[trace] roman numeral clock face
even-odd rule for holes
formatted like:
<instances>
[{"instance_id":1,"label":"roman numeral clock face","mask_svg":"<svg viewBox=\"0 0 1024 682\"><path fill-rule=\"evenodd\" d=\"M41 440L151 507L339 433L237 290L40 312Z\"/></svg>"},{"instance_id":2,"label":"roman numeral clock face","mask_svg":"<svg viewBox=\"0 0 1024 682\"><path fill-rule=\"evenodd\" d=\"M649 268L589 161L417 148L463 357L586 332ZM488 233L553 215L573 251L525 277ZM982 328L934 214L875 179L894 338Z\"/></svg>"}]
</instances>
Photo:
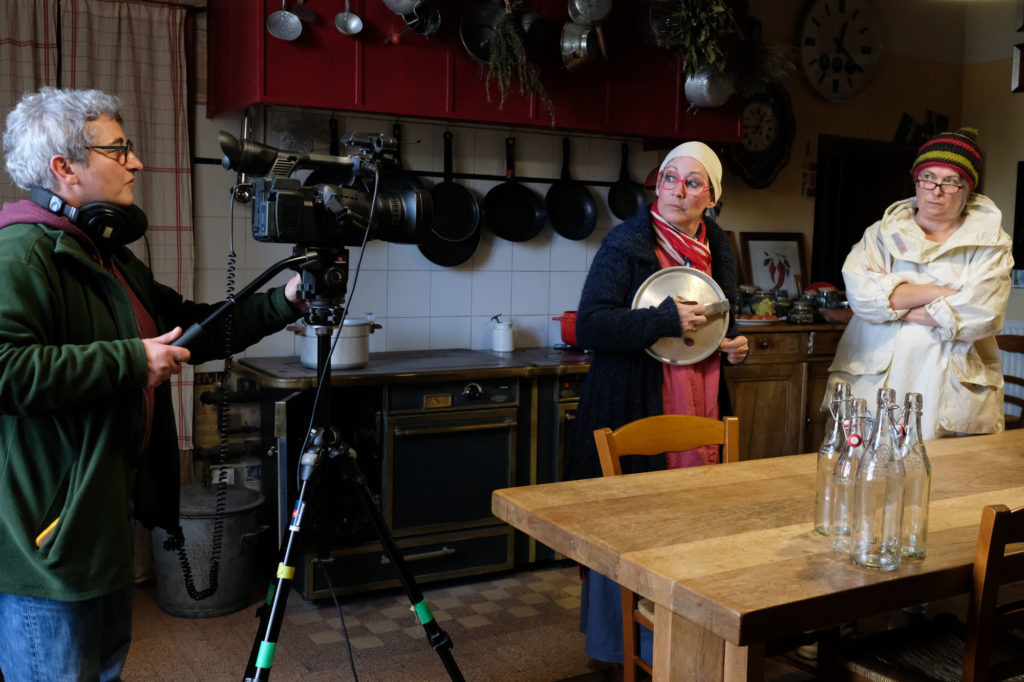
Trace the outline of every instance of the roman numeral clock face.
<instances>
[{"instance_id":1,"label":"roman numeral clock face","mask_svg":"<svg viewBox=\"0 0 1024 682\"><path fill-rule=\"evenodd\" d=\"M841 102L860 94L868 85L876 74L882 55L881 29L869 0L811 0L806 9L798 37L802 69L816 91L830 101Z\"/></svg>"}]
</instances>

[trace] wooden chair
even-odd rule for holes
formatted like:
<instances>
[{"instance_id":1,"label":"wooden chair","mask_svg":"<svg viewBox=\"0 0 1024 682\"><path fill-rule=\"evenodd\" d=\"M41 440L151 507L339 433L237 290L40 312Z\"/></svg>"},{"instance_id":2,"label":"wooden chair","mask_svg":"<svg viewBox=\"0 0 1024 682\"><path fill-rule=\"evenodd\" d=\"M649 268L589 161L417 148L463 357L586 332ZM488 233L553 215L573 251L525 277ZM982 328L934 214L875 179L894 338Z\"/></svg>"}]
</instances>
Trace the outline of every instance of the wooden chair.
<instances>
[{"instance_id":1,"label":"wooden chair","mask_svg":"<svg viewBox=\"0 0 1024 682\"><path fill-rule=\"evenodd\" d=\"M867 637L856 643L853 656L840 656L840 668L850 680L891 681L949 679L961 668L963 682L976 682L1024 677L1024 599L1000 604L1000 588L1009 584L1024 581L1024 547L1016 546L1007 551L1007 545L1024 542L1024 506L1012 511L1004 505L988 505L983 508L973 570L973 587L968 606L966 627L951 616L941 623L940 618L920 626L912 626Z\"/></svg>"},{"instance_id":2,"label":"wooden chair","mask_svg":"<svg viewBox=\"0 0 1024 682\"><path fill-rule=\"evenodd\" d=\"M604 477L622 474L621 457L632 455L656 455L671 451L684 451L707 445L721 445L722 462L738 461L739 457L739 426L737 417L725 417L722 421L704 417L677 415L662 415L635 420L615 430L604 428L593 431ZM628 588L621 587L624 646L624 682L635 682L638 668L652 676L652 669L639 655L639 628L642 624L653 632L653 605L648 599L641 599Z\"/></svg>"},{"instance_id":3,"label":"wooden chair","mask_svg":"<svg viewBox=\"0 0 1024 682\"><path fill-rule=\"evenodd\" d=\"M995 338L1000 351L1017 354L1024 354L1024 335L997 335ZM1021 415L1004 415L1006 429L1012 429L1021 427ZM1024 387L1024 378L1007 373L1004 366L1004 383ZM1024 415L1024 399L1009 394L1004 392L1004 402L1020 407Z\"/></svg>"}]
</instances>

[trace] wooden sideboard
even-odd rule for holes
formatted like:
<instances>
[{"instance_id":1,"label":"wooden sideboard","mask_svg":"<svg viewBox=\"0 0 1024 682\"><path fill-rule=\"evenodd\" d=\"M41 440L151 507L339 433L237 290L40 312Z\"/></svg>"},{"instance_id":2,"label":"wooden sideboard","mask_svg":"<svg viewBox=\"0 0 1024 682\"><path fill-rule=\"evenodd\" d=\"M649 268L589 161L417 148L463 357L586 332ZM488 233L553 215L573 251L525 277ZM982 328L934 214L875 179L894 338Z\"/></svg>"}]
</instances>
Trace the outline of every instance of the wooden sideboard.
<instances>
[{"instance_id":1,"label":"wooden sideboard","mask_svg":"<svg viewBox=\"0 0 1024 682\"><path fill-rule=\"evenodd\" d=\"M824 435L826 415L820 411L827 384L829 366L845 325L827 324L813 324L803 326L787 325L745 326L739 331L749 339L749 356L745 364L726 368L725 375L734 413L740 419L740 450L742 459L755 459L788 455L816 450Z\"/></svg>"}]
</instances>

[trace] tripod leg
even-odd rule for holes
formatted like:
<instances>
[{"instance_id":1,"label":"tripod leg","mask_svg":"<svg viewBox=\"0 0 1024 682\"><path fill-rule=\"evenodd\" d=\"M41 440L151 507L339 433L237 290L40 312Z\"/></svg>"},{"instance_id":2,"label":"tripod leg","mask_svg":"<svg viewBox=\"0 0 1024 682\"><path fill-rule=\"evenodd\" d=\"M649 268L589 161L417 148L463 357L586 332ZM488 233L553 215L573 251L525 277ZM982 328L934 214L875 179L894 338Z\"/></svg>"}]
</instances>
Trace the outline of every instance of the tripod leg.
<instances>
[{"instance_id":1,"label":"tripod leg","mask_svg":"<svg viewBox=\"0 0 1024 682\"><path fill-rule=\"evenodd\" d=\"M288 596L295 570L290 561L294 544L300 532L305 509L304 499L308 482L307 477L303 482L296 503L287 535L284 540L276 576L276 581L269 589L266 603L259 608L260 622L251 651L244 678L245 682L265 681L269 679Z\"/></svg>"},{"instance_id":2,"label":"tripod leg","mask_svg":"<svg viewBox=\"0 0 1024 682\"><path fill-rule=\"evenodd\" d=\"M434 618L386 523L375 505L365 478L354 457L346 455L342 457L344 477L350 482L367 517L373 525L377 536L386 554L395 568L399 579L426 633L429 642L444 664L450 678L454 682L463 682L464 678L451 653L453 643L447 632L442 629Z\"/></svg>"}]
</instances>

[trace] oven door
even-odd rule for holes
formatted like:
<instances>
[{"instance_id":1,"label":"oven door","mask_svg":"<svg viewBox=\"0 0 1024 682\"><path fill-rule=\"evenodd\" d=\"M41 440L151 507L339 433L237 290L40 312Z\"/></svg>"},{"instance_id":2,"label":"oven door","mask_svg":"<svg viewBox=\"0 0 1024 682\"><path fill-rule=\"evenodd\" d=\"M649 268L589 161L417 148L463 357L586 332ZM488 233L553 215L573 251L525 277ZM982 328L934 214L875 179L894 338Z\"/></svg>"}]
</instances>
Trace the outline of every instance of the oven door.
<instances>
[{"instance_id":1,"label":"oven door","mask_svg":"<svg viewBox=\"0 0 1024 682\"><path fill-rule=\"evenodd\" d=\"M386 435L382 479L382 502L385 518L394 535L401 536L502 524L491 514L491 492L514 485L517 419L515 407L433 413L393 415L386 418Z\"/></svg>"}]
</instances>

